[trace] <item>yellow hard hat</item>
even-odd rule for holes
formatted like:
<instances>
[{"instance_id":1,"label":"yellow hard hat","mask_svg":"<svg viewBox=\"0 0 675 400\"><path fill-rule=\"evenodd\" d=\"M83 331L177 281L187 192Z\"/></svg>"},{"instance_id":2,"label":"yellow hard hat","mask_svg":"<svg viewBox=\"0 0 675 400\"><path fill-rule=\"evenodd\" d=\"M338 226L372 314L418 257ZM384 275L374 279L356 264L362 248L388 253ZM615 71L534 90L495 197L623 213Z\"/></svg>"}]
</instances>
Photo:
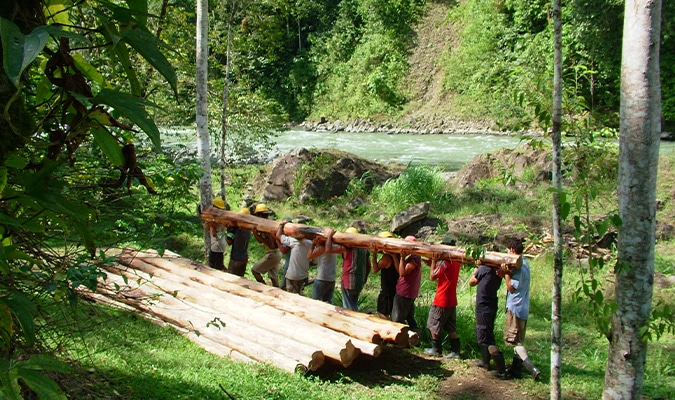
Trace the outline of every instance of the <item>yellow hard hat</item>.
<instances>
[{"instance_id":1,"label":"yellow hard hat","mask_svg":"<svg viewBox=\"0 0 675 400\"><path fill-rule=\"evenodd\" d=\"M240 209L239 213L243 214L247 214L249 215L251 214L249 209L248 207L244 207Z\"/></svg>"},{"instance_id":2,"label":"yellow hard hat","mask_svg":"<svg viewBox=\"0 0 675 400\"><path fill-rule=\"evenodd\" d=\"M220 209L225 209L225 204L224 200L220 197L217 197L213 200L212 205Z\"/></svg>"},{"instance_id":3,"label":"yellow hard hat","mask_svg":"<svg viewBox=\"0 0 675 400\"><path fill-rule=\"evenodd\" d=\"M265 204L261 203L260 203L256 205L255 209L254 214L262 213L266 213L270 212L270 210Z\"/></svg>"},{"instance_id":4,"label":"yellow hard hat","mask_svg":"<svg viewBox=\"0 0 675 400\"><path fill-rule=\"evenodd\" d=\"M378 234L377 236L381 238L390 238L394 237L392 233L387 231L383 231L379 233Z\"/></svg>"},{"instance_id":5,"label":"yellow hard hat","mask_svg":"<svg viewBox=\"0 0 675 400\"><path fill-rule=\"evenodd\" d=\"M345 232L348 233L359 233L357 229L354 227L348 227Z\"/></svg>"}]
</instances>

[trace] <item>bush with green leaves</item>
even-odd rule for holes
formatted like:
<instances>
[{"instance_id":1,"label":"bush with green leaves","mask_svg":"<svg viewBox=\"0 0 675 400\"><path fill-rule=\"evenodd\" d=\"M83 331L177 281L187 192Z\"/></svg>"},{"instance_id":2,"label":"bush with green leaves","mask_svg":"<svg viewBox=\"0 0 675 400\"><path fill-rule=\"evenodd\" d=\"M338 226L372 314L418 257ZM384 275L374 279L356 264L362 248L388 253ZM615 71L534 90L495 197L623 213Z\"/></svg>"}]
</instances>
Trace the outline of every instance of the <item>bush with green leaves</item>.
<instances>
[{"instance_id":1,"label":"bush with green leaves","mask_svg":"<svg viewBox=\"0 0 675 400\"><path fill-rule=\"evenodd\" d=\"M383 210L392 215L413 205L424 202L436 200L443 196L447 188L439 169L428 166L410 166L397 177L387 180L383 185L377 186L373 189L371 196L372 202Z\"/></svg>"}]
</instances>

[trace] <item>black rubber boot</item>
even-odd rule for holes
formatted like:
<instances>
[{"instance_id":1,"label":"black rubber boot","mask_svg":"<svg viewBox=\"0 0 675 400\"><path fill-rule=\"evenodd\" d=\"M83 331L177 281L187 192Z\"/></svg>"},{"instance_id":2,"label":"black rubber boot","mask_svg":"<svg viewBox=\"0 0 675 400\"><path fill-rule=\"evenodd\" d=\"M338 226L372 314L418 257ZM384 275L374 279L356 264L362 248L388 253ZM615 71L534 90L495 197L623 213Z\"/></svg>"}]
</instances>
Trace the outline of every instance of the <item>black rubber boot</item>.
<instances>
[{"instance_id":1,"label":"black rubber boot","mask_svg":"<svg viewBox=\"0 0 675 400\"><path fill-rule=\"evenodd\" d=\"M450 353L444 356L444 358L449 359L459 359L460 357L460 338L450 338Z\"/></svg>"},{"instance_id":2,"label":"black rubber boot","mask_svg":"<svg viewBox=\"0 0 675 400\"><path fill-rule=\"evenodd\" d=\"M481 346L480 350L481 352L481 360L474 360L474 364L479 367L488 370L490 370L490 358L491 358L488 346Z\"/></svg>"},{"instance_id":3,"label":"black rubber boot","mask_svg":"<svg viewBox=\"0 0 675 400\"><path fill-rule=\"evenodd\" d=\"M502 353L501 353L491 355L493 362L494 360L496 370L492 372L493 376L503 380L510 379L510 375L506 372L505 363L504 357Z\"/></svg>"},{"instance_id":4,"label":"black rubber boot","mask_svg":"<svg viewBox=\"0 0 675 400\"><path fill-rule=\"evenodd\" d=\"M533 380L538 380L539 377L541 373L541 371L537 369L529 358L526 359L522 361L523 365L528 372L530 372L530 373L533 378Z\"/></svg>"},{"instance_id":5,"label":"black rubber boot","mask_svg":"<svg viewBox=\"0 0 675 400\"><path fill-rule=\"evenodd\" d=\"M508 372L514 377L519 378L521 375L521 373L523 365L523 361L519 356L518 354L514 354L511 366L507 369L507 373Z\"/></svg>"},{"instance_id":6,"label":"black rubber boot","mask_svg":"<svg viewBox=\"0 0 675 400\"><path fill-rule=\"evenodd\" d=\"M427 348L423 351L428 355L441 357L439 356L442 356L442 343L440 338L436 338L436 339L432 338L431 341L432 346L431 348Z\"/></svg>"}]
</instances>

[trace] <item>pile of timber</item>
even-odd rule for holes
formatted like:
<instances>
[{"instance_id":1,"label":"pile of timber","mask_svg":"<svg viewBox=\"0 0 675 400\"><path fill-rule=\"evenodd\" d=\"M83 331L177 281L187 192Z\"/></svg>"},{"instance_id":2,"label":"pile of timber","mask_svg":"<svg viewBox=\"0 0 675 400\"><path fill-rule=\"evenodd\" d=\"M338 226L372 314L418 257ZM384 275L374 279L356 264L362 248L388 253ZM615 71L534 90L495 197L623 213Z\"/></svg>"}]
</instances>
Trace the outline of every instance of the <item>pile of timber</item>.
<instances>
[{"instance_id":1,"label":"pile of timber","mask_svg":"<svg viewBox=\"0 0 675 400\"><path fill-rule=\"evenodd\" d=\"M383 343L389 342L398 347L414 346L419 342L419 337L408 330L407 326L370 315L347 310L207 267L169 252L161 256L154 251L142 252L127 247L117 258L118 264L106 267L108 276L99 283L98 294L88 293L90 297L109 300L127 305L145 314L159 319L175 327L209 352L239 360L269 363L289 372L315 371L328 360L347 367L361 354L378 357Z\"/></svg>"}]
</instances>

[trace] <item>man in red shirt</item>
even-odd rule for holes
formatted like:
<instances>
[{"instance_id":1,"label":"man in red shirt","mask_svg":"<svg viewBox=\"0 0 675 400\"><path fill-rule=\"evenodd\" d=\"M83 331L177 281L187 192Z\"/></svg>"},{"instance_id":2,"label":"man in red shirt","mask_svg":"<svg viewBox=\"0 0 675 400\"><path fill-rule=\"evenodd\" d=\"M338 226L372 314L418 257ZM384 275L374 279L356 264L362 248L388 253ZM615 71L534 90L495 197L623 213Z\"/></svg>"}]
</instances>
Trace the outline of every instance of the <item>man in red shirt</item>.
<instances>
[{"instance_id":1,"label":"man in red shirt","mask_svg":"<svg viewBox=\"0 0 675 400\"><path fill-rule=\"evenodd\" d=\"M447 330L450 341L450 352L443 358L456 359L460 358L460 339L456 333L456 310L457 302L456 289L461 265L458 261L446 260L439 260L436 264L430 271L430 280L437 280L437 285L435 297L430 310L427 323L427 327L431 333L431 339L432 347L424 349L426 354L434 356L442 356L442 340L441 336L442 330ZM440 242L442 244L454 246L455 242L454 238L447 236Z\"/></svg>"}]
</instances>

